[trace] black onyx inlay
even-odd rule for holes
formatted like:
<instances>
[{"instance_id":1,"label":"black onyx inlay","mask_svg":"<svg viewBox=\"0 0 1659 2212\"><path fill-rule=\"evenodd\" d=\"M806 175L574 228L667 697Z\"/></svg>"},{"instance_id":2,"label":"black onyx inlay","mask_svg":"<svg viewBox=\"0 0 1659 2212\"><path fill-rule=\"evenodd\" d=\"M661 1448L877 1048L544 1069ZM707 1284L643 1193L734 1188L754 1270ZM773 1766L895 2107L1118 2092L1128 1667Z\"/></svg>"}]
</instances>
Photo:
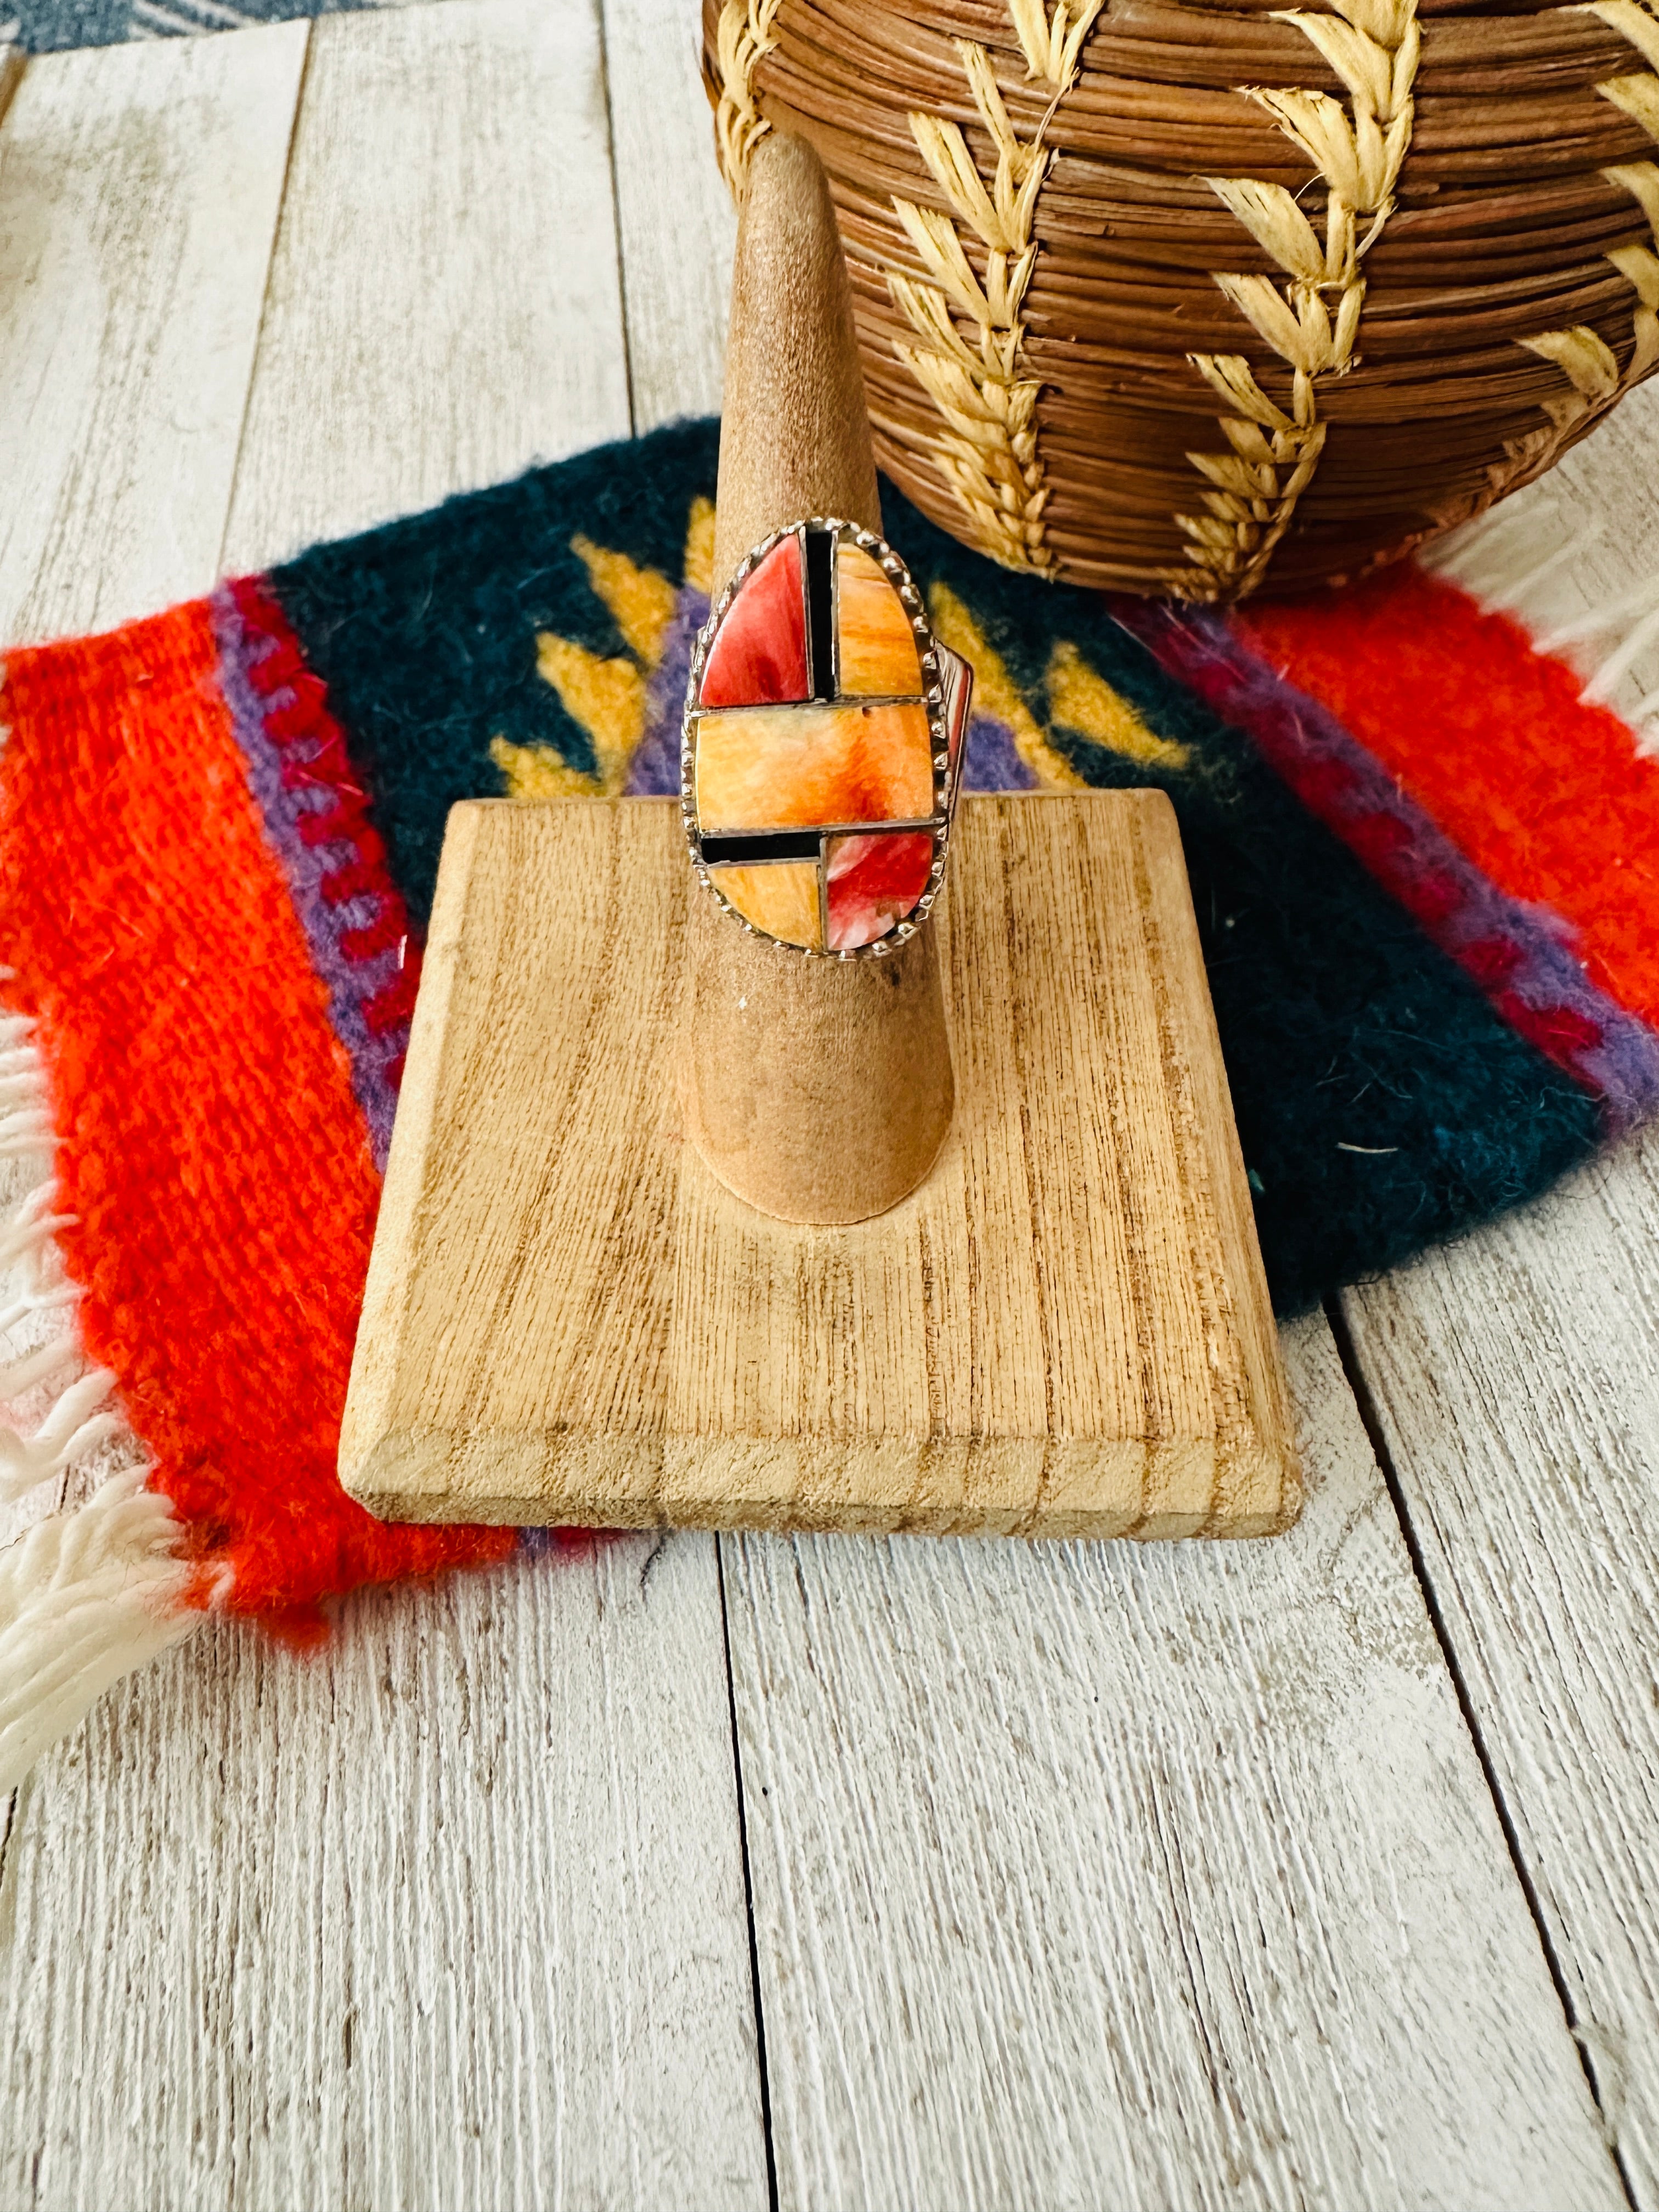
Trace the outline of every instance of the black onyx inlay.
<instances>
[{"instance_id":1,"label":"black onyx inlay","mask_svg":"<svg viewBox=\"0 0 1659 2212\"><path fill-rule=\"evenodd\" d=\"M750 834L704 834L700 840L703 861L711 865L758 861L779 861L801 859L817 860L819 856L820 833L817 830L771 831Z\"/></svg>"},{"instance_id":2,"label":"black onyx inlay","mask_svg":"<svg viewBox=\"0 0 1659 2212\"><path fill-rule=\"evenodd\" d=\"M836 539L832 532L808 529L805 533L805 588L808 623L811 696L816 700L832 700L836 695L835 648L834 568Z\"/></svg>"}]
</instances>

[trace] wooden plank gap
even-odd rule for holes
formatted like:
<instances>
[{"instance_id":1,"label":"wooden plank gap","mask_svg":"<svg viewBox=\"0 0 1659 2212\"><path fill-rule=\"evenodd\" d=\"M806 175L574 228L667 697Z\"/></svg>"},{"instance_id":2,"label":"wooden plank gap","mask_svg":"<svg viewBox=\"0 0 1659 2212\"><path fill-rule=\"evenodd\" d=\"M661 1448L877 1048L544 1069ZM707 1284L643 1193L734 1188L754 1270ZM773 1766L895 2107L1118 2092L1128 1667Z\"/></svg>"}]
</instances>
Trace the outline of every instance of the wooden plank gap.
<instances>
[{"instance_id":1,"label":"wooden plank gap","mask_svg":"<svg viewBox=\"0 0 1659 2212\"><path fill-rule=\"evenodd\" d=\"M301 23L280 23L222 38L143 42L32 58L0 132L0 475L6 486L8 527L0 545L0 643L30 642L116 625L210 589L216 577L270 266L307 31Z\"/></svg>"},{"instance_id":2,"label":"wooden plank gap","mask_svg":"<svg viewBox=\"0 0 1659 2212\"><path fill-rule=\"evenodd\" d=\"M599 0L604 23L608 123L611 132L618 242L624 271L632 416L636 435L677 417L718 411L723 386L724 343L736 226L735 212L715 161L712 118L701 79L696 15L680 0Z\"/></svg>"},{"instance_id":3,"label":"wooden plank gap","mask_svg":"<svg viewBox=\"0 0 1659 2212\"><path fill-rule=\"evenodd\" d=\"M727 1593L725 1550L731 1538L717 1534L714 1539L739 1849L747 1928L763 2138L765 2158L769 2212L779 2212L779 2194L764 2021L764 2011L743 1773L741 1738L738 1725L732 1659L729 1601Z\"/></svg>"},{"instance_id":4,"label":"wooden plank gap","mask_svg":"<svg viewBox=\"0 0 1659 2212\"><path fill-rule=\"evenodd\" d=\"M313 48L313 21L304 22L304 46L289 123L275 218L271 230L253 357L244 395L228 495L226 499L216 569L222 577L227 573L227 559L235 489L240 477L253 395L256 368L271 306L277 243L286 209L294 167L295 147L311 66Z\"/></svg>"},{"instance_id":5,"label":"wooden plank gap","mask_svg":"<svg viewBox=\"0 0 1659 2212\"><path fill-rule=\"evenodd\" d=\"M1625 2212L1627 2200L1413 1575L1401 1534L1322 1315L1290 1326L1285 1348L1302 1427L1309 1499L1296 1530L1260 1546L1048 1544L744 1535L724 1542L781 2203L902 2202L915 2212L952 2212L964 2203L1163 2205L1413 2205L1490 2212L1551 2202Z\"/></svg>"},{"instance_id":6,"label":"wooden plank gap","mask_svg":"<svg viewBox=\"0 0 1659 2212\"><path fill-rule=\"evenodd\" d=\"M1610 2154L1632 2212L1643 2212L1641 2200L1621 2150L1588 2035L1565 1975L1498 1772L1488 1745L1439 1598L1382 1419L1339 1292L1325 1300L1325 1311L1345 1377L1400 1526L1402 1539L1471 1743L1486 1784L1515 1874L1537 1931L1540 1949L1594 2101L1601 2118Z\"/></svg>"},{"instance_id":7,"label":"wooden plank gap","mask_svg":"<svg viewBox=\"0 0 1659 2212\"><path fill-rule=\"evenodd\" d=\"M586 12L545 9L539 0L469 0L459 4L326 15L314 23L226 544L226 565L245 571L264 568L315 542L378 525L629 432L613 195L596 26Z\"/></svg>"},{"instance_id":8,"label":"wooden plank gap","mask_svg":"<svg viewBox=\"0 0 1659 2212\"><path fill-rule=\"evenodd\" d=\"M605 132L613 209L620 209L615 121L612 101L611 70L603 0L591 0L599 52L600 85L605 107ZM638 436L640 428L635 402L629 305L628 272L619 220L614 226L617 276L621 311L621 329L630 434Z\"/></svg>"}]
</instances>

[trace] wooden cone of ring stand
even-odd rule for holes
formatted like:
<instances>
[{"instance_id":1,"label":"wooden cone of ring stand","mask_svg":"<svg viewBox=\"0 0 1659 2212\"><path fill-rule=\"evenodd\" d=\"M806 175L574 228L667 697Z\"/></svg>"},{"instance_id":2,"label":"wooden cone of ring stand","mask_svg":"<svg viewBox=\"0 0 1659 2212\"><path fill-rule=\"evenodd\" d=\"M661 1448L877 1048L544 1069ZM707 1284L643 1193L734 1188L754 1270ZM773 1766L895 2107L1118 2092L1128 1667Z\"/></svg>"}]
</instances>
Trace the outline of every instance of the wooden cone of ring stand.
<instances>
[{"instance_id":1,"label":"wooden cone of ring stand","mask_svg":"<svg viewBox=\"0 0 1659 2212\"><path fill-rule=\"evenodd\" d=\"M752 1206L783 1219L823 1225L851 1224L885 1212L922 1182L950 1127L953 1079L932 921L884 959L839 963L805 957L748 933L705 896L689 915L689 1018L683 1079L687 1132L719 1180ZM880 534L882 518L848 280L822 164L802 139L772 133L756 149L740 225L734 269L719 477L713 586L716 599L750 548L776 529L812 515L837 516Z\"/></svg>"},{"instance_id":2,"label":"wooden cone of ring stand","mask_svg":"<svg viewBox=\"0 0 1659 2212\"><path fill-rule=\"evenodd\" d=\"M1294 1519L1301 1496L1287 1397L1173 811L1159 792L964 798L953 833L943 918L883 958L841 963L757 944L696 883L673 800L475 801L454 808L448 827L340 1439L341 1480L372 1511L398 1520L1158 1536L1267 1534ZM816 156L776 133L756 149L738 258L717 528L716 586L769 530L815 512L880 526L845 283Z\"/></svg>"}]
</instances>

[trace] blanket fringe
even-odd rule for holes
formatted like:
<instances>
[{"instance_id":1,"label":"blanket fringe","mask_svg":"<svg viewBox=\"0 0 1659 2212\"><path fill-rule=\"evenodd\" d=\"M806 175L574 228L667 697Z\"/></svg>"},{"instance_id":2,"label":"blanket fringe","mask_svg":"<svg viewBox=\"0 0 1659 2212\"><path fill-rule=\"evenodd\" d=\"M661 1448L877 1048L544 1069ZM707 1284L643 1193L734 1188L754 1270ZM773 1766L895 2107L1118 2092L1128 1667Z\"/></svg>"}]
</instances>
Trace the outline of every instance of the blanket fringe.
<instances>
[{"instance_id":1,"label":"blanket fringe","mask_svg":"<svg viewBox=\"0 0 1659 2212\"><path fill-rule=\"evenodd\" d=\"M144 1469L137 1467L109 1480L82 1505L39 1522L0 1553L0 1794L14 1788L41 1752L68 1732L106 1687L191 1632L203 1616L188 1603L195 1571L174 1553L180 1528L167 1498L144 1487Z\"/></svg>"},{"instance_id":2,"label":"blanket fringe","mask_svg":"<svg viewBox=\"0 0 1659 2212\"><path fill-rule=\"evenodd\" d=\"M1632 726L1639 751L1659 755L1659 685L1640 692L1628 681L1659 643L1659 577L1639 574L1626 590L1604 596L1584 611L1562 617L1561 573L1583 574L1589 556L1607 553L1606 521L1595 517L1572 529L1573 516L1560 502L1521 495L1419 551L1419 565L1460 586L1488 611L1508 614L1528 628L1534 650L1565 659L1584 680L1580 697L1587 704L1608 706Z\"/></svg>"},{"instance_id":3,"label":"blanket fringe","mask_svg":"<svg viewBox=\"0 0 1659 2212\"><path fill-rule=\"evenodd\" d=\"M87 1366L71 1316L82 1292L64 1274L55 1240L72 1218L53 1212L52 1102L29 1017L0 1013L0 1159L46 1158L41 1175L0 1218L0 1276L7 1280L0 1328L0 1399L15 1413L22 1399L44 1407L32 1429L0 1424L0 1504L18 1505L52 1485L58 1507L0 1550L0 1793L12 1789L41 1751L69 1730L107 1686L190 1632L201 1619L198 1568L177 1556L181 1528L166 1496L146 1486L149 1469L114 1401L115 1377L106 1369ZM81 1504L61 1510L69 1479L112 1454L137 1460L108 1476Z\"/></svg>"}]
</instances>

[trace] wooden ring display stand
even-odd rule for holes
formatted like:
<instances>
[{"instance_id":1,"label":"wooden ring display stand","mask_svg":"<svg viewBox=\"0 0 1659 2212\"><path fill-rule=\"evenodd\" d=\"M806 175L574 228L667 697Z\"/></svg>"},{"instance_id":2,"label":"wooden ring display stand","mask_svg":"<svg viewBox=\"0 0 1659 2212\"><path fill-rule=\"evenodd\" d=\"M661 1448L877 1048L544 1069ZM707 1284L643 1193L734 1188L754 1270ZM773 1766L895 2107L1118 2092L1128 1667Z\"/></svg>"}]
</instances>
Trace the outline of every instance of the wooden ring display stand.
<instances>
[{"instance_id":1,"label":"wooden ring display stand","mask_svg":"<svg viewBox=\"0 0 1659 2212\"><path fill-rule=\"evenodd\" d=\"M886 1211L926 1176L949 1127L954 1095L934 931L927 927L880 962L835 963L781 951L735 925L712 898L695 899L689 917L690 1014L684 1072L687 1133L726 1187L770 1215L822 1225L854 1223ZM834 515L881 532L877 481L847 276L822 167L804 141L782 136L761 150L735 257L712 586L716 598L747 552L775 530L811 514Z\"/></svg>"},{"instance_id":2,"label":"wooden ring display stand","mask_svg":"<svg viewBox=\"0 0 1659 2212\"><path fill-rule=\"evenodd\" d=\"M1286 1526L1300 1502L1286 1395L1173 813L1160 793L965 798L959 809L942 909L895 955L848 964L782 952L745 934L695 880L672 801L470 802L451 816L343 1427L340 1471L348 1491L388 1519L1116 1535L1255 1534ZM775 133L755 154L739 241L717 522L716 585L769 529L814 511L880 526L864 403L828 196L811 149Z\"/></svg>"}]
</instances>

